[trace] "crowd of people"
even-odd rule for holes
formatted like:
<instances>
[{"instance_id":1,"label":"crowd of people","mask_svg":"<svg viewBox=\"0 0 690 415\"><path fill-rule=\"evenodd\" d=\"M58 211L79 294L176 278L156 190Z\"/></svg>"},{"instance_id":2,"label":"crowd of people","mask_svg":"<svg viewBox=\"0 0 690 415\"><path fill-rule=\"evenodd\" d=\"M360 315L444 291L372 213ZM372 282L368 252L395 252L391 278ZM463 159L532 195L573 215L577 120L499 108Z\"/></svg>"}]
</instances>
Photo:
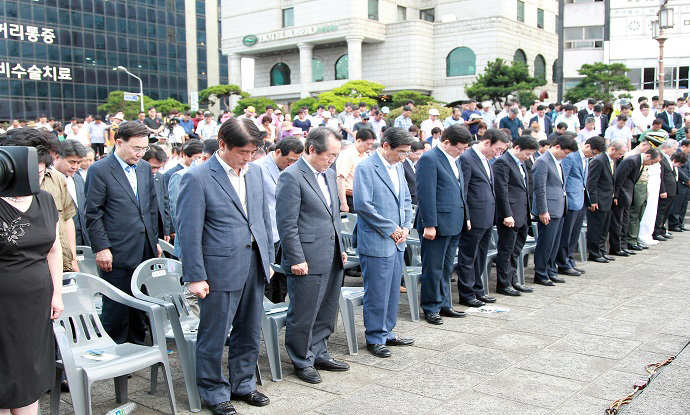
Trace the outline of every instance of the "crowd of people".
<instances>
[{"instance_id":1,"label":"crowd of people","mask_svg":"<svg viewBox=\"0 0 690 415\"><path fill-rule=\"evenodd\" d=\"M482 282L490 246L497 248L495 293L516 297L534 291L518 279L518 265L529 233L536 238L533 283L552 287L586 271L572 257L586 222L587 260L605 264L672 238L671 232L682 232L690 191L690 112L684 100L649 105L642 97L635 109L623 102L617 115L591 99L579 112L571 105L533 103L529 109L511 101L499 112L489 102L463 101L444 121L435 107L419 125L412 123L413 101L405 103L399 117L391 118L389 108L348 103L339 114L334 107L300 108L293 119L270 106L260 115L250 106L237 118L225 112L217 122L209 112L160 114L153 108L128 122L121 113L72 120L65 128L43 115L32 125L15 122L0 138L0 146L29 146L37 149L41 192L34 196L0 197L0 244L2 277L0 286L0 356L0 413L36 413L36 400L53 383L55 355L50 320L60 316L62 272L79 271L75 247L89 245L96 256L101 278L128 294L134 269L143 261L163 255L158 239L174 243L174 254L183 264L182 284L193 312L199 317L196 371L199 393L214 414L235 414L231 399L259 406L268 405L269 398L257 390L254 370L258 359L264 296L275 303L289 300L285 345L297 377L310 384L323 382L318 370L348 371L349 365L332 357L327 342L333 331L348 256L342 242L341 213L357 219L353 239L364 288L364 325L368 351L383 359L415 341L395 335L402 271L410 259L405 245L412 238L421 245L421 305L426 323L436 325L467 314L452 307L451 274L457 273L458 304L473 308L496 302ZM143 313L103 298L102 324L114 342L144 344L147 335ZM224 346L229 345L230 381L222 373Z\"/></svg>"}]
</instances>

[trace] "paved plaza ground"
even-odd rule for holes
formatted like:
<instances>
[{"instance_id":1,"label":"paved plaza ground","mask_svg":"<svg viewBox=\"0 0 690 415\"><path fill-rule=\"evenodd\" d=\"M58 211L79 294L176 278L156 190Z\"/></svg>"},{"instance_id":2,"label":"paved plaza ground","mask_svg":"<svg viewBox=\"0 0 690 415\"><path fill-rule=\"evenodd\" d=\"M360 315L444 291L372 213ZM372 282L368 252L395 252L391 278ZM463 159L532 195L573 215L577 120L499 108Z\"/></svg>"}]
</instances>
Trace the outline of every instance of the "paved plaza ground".
<instances>
[{"instance_id":1,"label":"paved plaza ground","mask_svg":"<svg viewBox=\"0 0 690 415\"><path fill-rule=\"evenodd\" d=\"M415 339L414 347L392 348L393 357L386 359L375 358L366 351L360 306L357 318L359 355L348 355L344 332L340 320L330 343L336 358L348 361L352 370L344 373L321 372L324 382L317 385L307 384L295 378L281 339L284 382L271 382L265 351L261 351L260 362L264 383L259 389L270 397L271 405L257 409L242 403L234 404L240 415L263 414L335 415L340 414L434 414L579 415L602 414L611 402L628 394L636 380L646 377L645 365L665 360L680 351L690 338L690 274L687 269L690 258L690 231L629 258L619 258L611 264L586 263L586 275L567 278L567 283L551 287L527 284L534 287L534 293L515 298L498 295L498 305L510 308L510 312L491 315L472 315L462 319L445 318L442 327L411 321L406 296L401 296L397 333ZM690 351L689 347L675 362L663 369L660 374L624 413L632 415L690 414ZM161 376L157 395L148 395L149 373L141 370L129 381L129 399L139 405L134 414L152 414L171 413ZM94 414L103 414L116 406L112 381L96 383L93 392ZM171 354L178 413L190 414L177 354ZM72 413L69 394L62 393L61 414ZM346 285L361 286L360 279L347 277ZM48 413L47 394L42 401L44 413ZM495 269L491 281L492 292L495 287ZM532 261L525 274L532 276ZM204 407L202 414L211 413Z\"/></svg>"}]
</instances>

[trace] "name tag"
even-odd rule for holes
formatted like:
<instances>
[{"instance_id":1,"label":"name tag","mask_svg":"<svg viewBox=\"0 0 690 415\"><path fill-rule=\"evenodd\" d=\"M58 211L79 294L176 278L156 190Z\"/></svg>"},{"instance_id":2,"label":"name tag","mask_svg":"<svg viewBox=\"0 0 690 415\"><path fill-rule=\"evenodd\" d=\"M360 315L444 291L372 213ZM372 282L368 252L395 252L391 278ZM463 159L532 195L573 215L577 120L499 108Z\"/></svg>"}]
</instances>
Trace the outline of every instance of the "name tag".
<instances>
[{"instance_id":1,"label":"name tag","mask_svg":"<svg viewBox=\"0 0 690 415\"><path fill-rule=\"evenodd\" d=\"M67 286L63 286L62 289L62 294L70 293L78 291L77 290L77 286L75 285L69 285Z\"/></svg>"},{"instance_id":2,"label":"name tag","mask_svg":"<svg viewBox=\"0 0 690 415\"><path fill-rule=\"evenodd\" d=\"M77 255L76 258L77 261L83 261L84 259L84 255Z\"/></svg>"},{"instance_id":3,"label":"name tag","mask_svg":"<svg viewBox=\"0 0 690 415\"><path fill-rule=\"evenodd\" d=\"M166 270L159 270L157 271L153 271L152 273L152 277L158 277L162 276L167 275L167 274Z\"/></svg>"}]
</instances>

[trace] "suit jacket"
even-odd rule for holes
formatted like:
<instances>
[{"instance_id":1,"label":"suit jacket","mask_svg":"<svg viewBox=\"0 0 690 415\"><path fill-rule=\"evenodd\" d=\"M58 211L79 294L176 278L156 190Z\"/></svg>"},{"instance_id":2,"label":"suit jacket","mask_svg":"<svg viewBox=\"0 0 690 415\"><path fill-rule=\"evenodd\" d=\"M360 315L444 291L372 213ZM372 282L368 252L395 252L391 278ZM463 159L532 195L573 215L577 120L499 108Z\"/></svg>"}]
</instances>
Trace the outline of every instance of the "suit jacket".
<instances>
[{"instance_id":1,"label":"suit jacket","mask_svg":"<svg viewBox=\"0 0 690 415\"><path fill-rule=\"evenodd\" d=\"M355 171L353 190L354 206L357 213L357 221L355 235L355 243L360 254L376 257L389 257L394 255L396 251L404 251L407 244L403 243L396 245L390 236L398 227L411 229L412 217L411 198L404 174L402 163L397 163L394 167L397 172L399 189L397 193L381 157L380 153L377 151L369 157L358 164Z\"/></svg>"},{"instance_id":2,"label":"suit jacket","mask_svg":"<svg viewBox=\"0 0 690 415\"><path fill-rule=\"evenodd\" d=\"M581 210L585 205L588 199L585 186L587 177L587 172L583 166L583 162L580 151L570 153L566 158L561 160L561 164L565 181L565 187L569 210Z\"/></svg>"},{"instance_id":3,"label":"suit jacket","mask_svg":"<svg viewBox=\"0 0 690 415\"><path fill-rule=\"evenodd\" d=\"M600 118L594 116L595 120L595 130L596 128L596 123L598 122L601 133L601 137L604 137L606 130L609 126L609 119L607 115L602 113L600 117Z\"/></svg>"},{"instance_id":4,"label":"suit jacket","mask_svg":"<svg viewBox=\"0 0 690 415\"><path fill-rule=\"evenodd\" d=\"M554 157L550 154L545 154L537 158L532 168L532 177L534 181L534 189L532 209L532 213L536 216L548 212L552 219L561 218L565 212L566 205L565 186L559 173Z\"/></svg>"},{"instance_id":5,"label":"suit jacket","mask_svg":"<svg viewBox=\"0 0 690 415\"><path fill-rule=\"evenodd\" d=\"M249 169L244 177L246 189L246 214L238 195L216 155L200 166L191 167L181 178L177 205L177 220L184 273L183 282L208 281L210 291L230 292L242 289L250 273L250 261L248 257L252 251L252 236L258 247L264 279L268 283L270 265L274 260L274 248L271 237L271 225L267 201L263 190L261 169L249 163Z\"/></svg>"},{"instance_id":6,"label":"suit jacket","mask_svg":"<svg viewBox=\"0 0 690 415\"><path fill-rule=\"evenodd\" d=\"M86 224L85 211L86 196L85 198L85 182L83 178L80 174L74 174L72 177L74 181L77 199L74 204L77 208L77 211L73 217L73 221L75 226L76 236L76 245L91 246Z\"/></svg>"},{"instance_id":7,"label":"suit jacket","mask_svg":"<svg viewBox=\"0 0 690 415\"><path fill-rule=\"evenodd\" d=\"M263 176L263 185L265 192L267 198L272 227L272 237L274 243L280 240L276 224L276 187L280 173L281 173L273 158L273 153L270 153L253 163L262 169Z\"/></svg>"},{"instance_id":8,"label":"suit jacket","mask_svg":"<svg viewBox=\"0 0 690 415\"><path fill-rule=\"evenodd\" d=\"M411 198L411 203L415 205L417 204L416 187L416 173L414 168L408 158L402 164L404 170L404 174Z\"/></svg>"},{"instance_id":9,"label":"suit jacket","mask_svg":"<svg viewBox=\"0 0 690 415\"><path fill-rule=\"evenodd\" d=\"M626 157L620 161L614 172L614 199L616 199L619 206L628 207L632 204L634 191L634 184L638 181L641 174L642 166L642 158L640 154L636 154L629 157Z\"/></svg>"},{"instance_id":10,"label":"suit jacket","mask_svg":"<svg viewBox=\"0 0 690 415\"><path fill-rule=\"evenodd\" d=\"M471 217L467 208L467 201L462 170L459 159L455 161L459 175L459 179L454 173L447 157L439 146L421 155L417 163L416 177L417 207L415 226L420 233L426 227L435 227L438 236L451 236L460 234L466 222Z\"/></svg>"},{"instance_id":11,"label":"suit jacket","mask_svg":"<svg viewBox=\"0 0 690 415\"><path fill-rule=\"evenodd\" d=\"M525 182L523 178L520 168L513 158L507 151L494 161L492 168L494 173L496 193L496 223L503 223L503 219L507 217L513 217L515 221L515 226L520 227L530 223L530 214L528 194L529 184L529 177L526 173L525 167Z\"/></svg>"},{"instance_id":12,"label":"suit jacket","mask_svg":"<svg viewBox=\"0 0 690 415\"><path fill-rule=\"evenodd\" d=\"M150 165L145 161L141 160L137 163L136 172L138 200L121 165L113 154L94 163L89 169L85 186L86 199L85 208L86 223L93 253L109 248L113 256L113 268L134 269L140 264L146 251L146 243L152 255L157 254L158 226L158 207L155 187Z\"/></svg>"},{"instance_id":13,"label":"suit jacket","mask_svg":"<svg viewBox=\"0 0 690 415\"><path fill-rule=\"evenodd\" d=\"M602 153L592 159L589 164L589 171L586 184L587 192L589 196L589 205L598 204L598 209L602 211L610 211L612 206L614 195L614 178L610 168L608 154Z\"/></svg>"},{"instance_id":14,"label":"suit jacket","mask_svg":"<svg viewBox=\"0 0 690 415\"><path fill-rule=\"evenodd\" d=\"M673 128L680 129L683 125L682 116L678 113L674 112L672 115L672 122L669 122L669 116L668 112L664 110L663 112L657 113L656 117L662 121L662 128L670 134L671 134Z\"/></svg>"},{"instance_id":15,"label":"suit jacket","mask_svg":"<svg viewBox=\"0 0 690 415\"><path fill-rule=\"evenodd\" d=\"M538 158L539 154L537 150L531 157L525 160L524 164L526 168L527 172L528 180L528 189L530 205L533 200L533 192L534 188L532 168L535 160Z\"/></svg>"},{"instance_id":16,"label":"suit jacket","mask_svg":"<svg viewBox=\"0 0 690 415\"><path fill-rule=\"evenodd\" d=\"M168 191L167 186L165 183L164 177L161 173L157 173L153 176L156 193L158 206L158 222L159 236L169 236L171 231L171 221L169 205Z\"/></svg>"},{"instance_id":17,"label":"suit jacket","mask_svg":"<svg viewBox=\"0 0 690 415\"><path fill-rule=\"evenodd\" d=\"M584 128L585 122L584 122L587 117L590 116L590 113L587 108L584 108L579 111L578 111L577 115L580 123L581 128ZM593 116L593 112L592 110L592 114Z\"/></svg>"},{"instance_id":18,"label":"suit jacket","mask_svg":"<svg viewBox=\"0 0 690 415\"><path fill-rule=\"evenodd\" d=\"M690 181L690 161L682 165L678 168L679 178L679 185L678 189L680 193L681 190L681 186L687 188L688 186L688 181Z\"/></svg>"},{"instance_id":19,"label":"suit jacket","mask_svg":"<svg viewBox=\"0 0 690 415\"><path fill-rule=\"evenodd\" d=\"M491 228L495 222L495 197L493 179L493 173L489 176L480 158L472 148L470 147L459 157L464 177L464 186L467 196L467 204L469 209L471 220L471 227L481 229Z\"/></svg>"},{"instance_id":20,"label":"suit jacket","mask_svg":"<svg viewBox=\"0 0 690 415\"><path fill-rule=\"evenodd\" d=\"M309 274L324 274L331 271L334 259L339 267L343 267L342 256L341 221L339 213L340 202L337 194L336 175L330 168L325 172L330 199L330 209L317 181L316 177L303 157L297 162L285 169L279 177L276 189L276 221L283 254L281 260L282 268L289 271L292 265L307 262Z\"/></svg>"},{"instance_id":21,"label":"suit jacket","mask_svg":"<svg viewBox=\"0 0 690 415\"><path fill-rule=\"evenodd\" d=\"M545 132L547 136L548 137L553 131L551 118L547 115L545 115L544 118L544 122ZM539 115L533 116L529 122L529 126L531 126L533 122L537 122L538 124L538 116Z\"/></svg>"},{"instance_id":22,"label":"suit jacket","mask_svg":"<svg viewBox=\"0 0 690 415\"><path fill-rule=\"evenodd\" d=\"M673 197L677 195L678 187L676 176L673 170L673 166L666 157L667 156L663 155L660 163L661 165L661 178L660 193L667 193L669 197Z\"/></svg>"}]
</instances>

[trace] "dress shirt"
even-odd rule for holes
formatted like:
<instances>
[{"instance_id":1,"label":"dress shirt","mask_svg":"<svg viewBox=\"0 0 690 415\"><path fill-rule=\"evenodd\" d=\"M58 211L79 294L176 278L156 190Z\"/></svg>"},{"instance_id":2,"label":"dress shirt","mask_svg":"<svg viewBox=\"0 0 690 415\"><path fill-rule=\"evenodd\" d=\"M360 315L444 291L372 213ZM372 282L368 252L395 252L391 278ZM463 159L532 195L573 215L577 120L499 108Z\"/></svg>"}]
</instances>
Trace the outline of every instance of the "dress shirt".
<instances>
[{"instance_id":1,"label":"dress shirt","mask_svg":"<svg viewBox=\"0 0 690 415\"><path fill-rule=\"evenodd\" d=\"M586 174L588 165L588 160L585 155L582 149L580 148L578 151L580 155L582 162L582 163L583 172L585 176L586 178Z\"/></svg>"},{"instance_id":2,"label":"dress shirt","mask_svg":"<svg viewBox=\"0 0 690 415\"><path fill-rule=\"evenodd\" d=\"M399 127L403 128L407 131L413 124L411 118L404 118L402 114L395 119L394 123L394 127Z\"/></svg>"},{"instance_id":3,"label":"dress shirt","mask_svg":"<svg viewBox=\"0 0 690 415\"><path fill-rule=\"evenodd\" d=\"M614 172L614 162L608 154L607 152L606 155L609 163L609 167L611 171L612 175Z\"/></svg>"},{"instance_id":4,"label":"dress shirt","mask_svg":"<svg viewBox=\"0 0 690 415\"><path fill-rule=\"evenodd\" d=\"M65 176L67 189L73 200L74 205L78 208L78 202L76 192L76 188L75 183L73 177L69 176Z\"/></svg>"},{"instance_id":5,"label":"dress shirt","mask_svg":"<svg viewBox=\"0 0 690 415\"><path fill-rule=\"evenodd\" d=\"M550 152L552 151L546 151L546 153L550 155L553 159L555 162L559 176L560 179L562 183L564 182L564 178L562 168L560 161L555 158L555 156Z\"/></svg>"},{"instance_id":6,"label":"dress shirt","mask_svg":"<svg viewBox=\"0 0 690 415\"><path fill-rule=\"evenodd\" d=\"M491 181L491 169L489 165L488 161L481 151L478 149L478 145L473 145L472 148L476 153L479 157L483 164L488 177Z\"/></svg>"},{"instance_id":7,"label":"dress shirt","mask_svg":"<svg viewBox=\"0 0 690 415\"><path fill-rule=\"evenodd\" d=\"M327 202L328 207L331 208L331 200L329 191L326 179L326 173L322 173L318 171L309 163L307 159L303 157L305 162L314 174L317 181L324 197Z\"/></svg>"},{"instance_id":8,"label":"dress shirt","mask_svg":"<svg viewBox=\"0 0 690 415\"><path fill-rule=\"evenodd\" d=\"M586 142L589 138L600 135L596 132L596 129L591 131L586 128L582 128L578 133L576 140L578 144L582 144Z\"/></svg>"},{"instance_id":9,"label":"dress shirt","mask_svg":"<svg viewBox=\"0 0 690 415\"><path fill-rule=\"evenodd\" d=\"M201 140L209 139L217 137L219 127L215 121L211 120L211 123L207 123L204 119L204 121L199 123L196 130L196 134L200 137Z\"/></svg>"},{"instance_id":10,"label":"dress shirt","mask_svg":"<svg viewBox=\"0 0 690 415\"><path fill-rule=\"evenodd\" d=\"M457 180L458 179L459 181L459 172L458 167L456 162L458 157L454 157L449 154L444 150L442 146L438 148L444 153L444 154L447 158L453 172Z\"/></svg>"},{"instance_id":11,"label":"dress shirt","mask_svg":"<svg viewBox=\"0 0 690 415\"><path fill-rule=\"evenodd\" d=\"M594 130L596 133L596 134L600 136L602 133L601 129L602 123L602 114L598 115L592 115L592 118L593 116L595 122L595 126Z\"/></svg>"},{"instance_id":12,"label":"dress shirt","mask_svg":"<svg viewBox=\"0 0 690 415\"><path fill-rule=\"evenodd\" d=\"M417 173L416 172L416 164L418 163L414 162L412 162L409 158L405 160L407 161L405 162L408 162L412 168L413 172Z\"/></svg>"},{"instance_id":13,"label":"dress shirt","mask_svg":"<svg viewBox=\"0 0 690 415\"><path fill-rule=\"evenodd\" d=\"M522 175L523 183L526 187L526 174L523 163L514 155L512 151L508 151L508 152L512 157L513 159L517 164L519 168L521 175Z\"/></svg>"},{"instance_id":14,"label":"dress shirt","mask_svg":"<svg viewBox=\"0 0 690 415\"><path fill-rule=\"evenodd\" d=\"M399 194L399 180L397 168L397 163L392 165L388 162L379 150L378 154L381 159L383 164L386 169L394 187L396 195L397 197Z\"/></svg>"},{"instance_id":15,"label":"dress shirt","mask_svg":"<svg viewBox=\"0 0 690 415\"><path fill-rule=\"evenodd\" d=\"M465 122L463 118L459 117L457 120L453 118L452 114L451 116L447 117L444 122L443 124L446 129L455 124L464 124Z\"/></svg>"},{"instance_id":16,"label":"dress shirt","mask_svg":"<svg viewBox=\"0 0 690 415\"><path fill-rule=\"evenodd\" d=\"M249 164L245 165L240 171L239 176L235 169L230 166L216 153L216 157L222 167L225 171L234 189L240 200L243 209L246 215L247 213L247 206L246 187L245 176L249 169Z\"/></svg>"},{"instance_id":17,"label":"dress shirt","mask_svg":"<svg viewBox=\"0 0 690 415\"><path fill-rule=\"evenodd\" d=\"M564 112L556 118L554 125L558 125L561 121L562 122L566 123L568 127L566 131L569 131L573 133L577 133L577 131L580 127L578 116L574 114L569 117L568 118Z\"/></svg>"},{"instance_id":18,"label":"dress shirt","mask_svg":"<svg viewBox=\"0 0 690 415\"><path fill-rule=\"evenodd\" d=\"M540 129L540 131L545 132L546 132L545 120L546 116L542 117L539 117L537 114L537 121L539 125Z\"/></svg>"},{"instance_id":19,"label":"dress shirt","mask_svg":"<svg viewBox=\"0 0 690 415\"><path fill-rule=\"evenodd\" d=\"M137 165L129 165L122 160L117 154L116 152L112 152L123 169L127 178L136 197L137 201L139 200L138 195L137 182L136 173L136 169Z\"/></svg>"}]
</instances>

